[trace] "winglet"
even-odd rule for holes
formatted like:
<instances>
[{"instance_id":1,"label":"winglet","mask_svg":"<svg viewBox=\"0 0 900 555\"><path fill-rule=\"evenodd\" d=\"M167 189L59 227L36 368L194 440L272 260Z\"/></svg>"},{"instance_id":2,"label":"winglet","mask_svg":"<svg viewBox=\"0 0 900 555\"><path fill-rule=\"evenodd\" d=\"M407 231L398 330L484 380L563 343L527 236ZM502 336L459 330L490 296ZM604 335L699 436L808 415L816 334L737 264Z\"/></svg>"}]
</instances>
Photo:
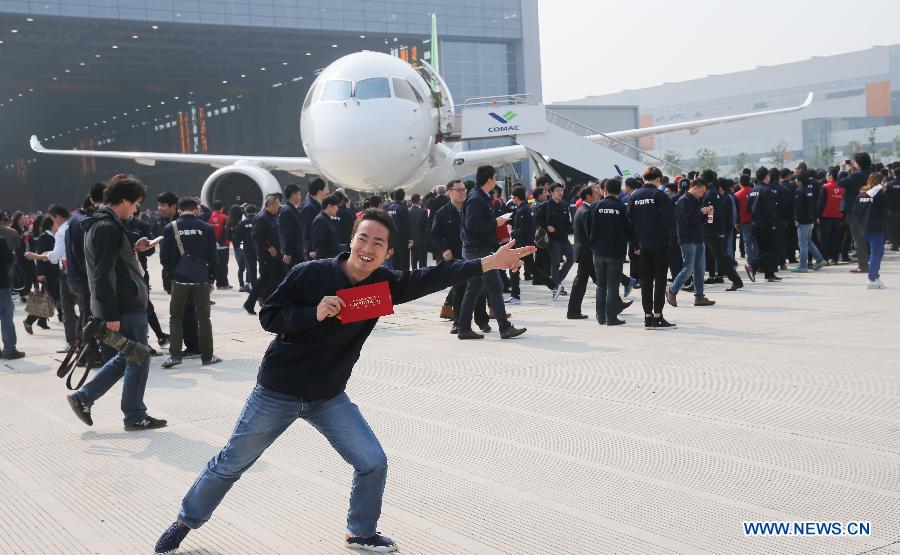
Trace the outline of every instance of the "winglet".
<instances>
[{"instance_id":1,"label":"winglet","mask_svg":"<svg viewBox=\"0 0 900 555\"><path fill-rule=\"evenodd\" d=\"M45 151L45 149L35 134L30 137L30 145L33 151L37 152L41 152Z\"/></svg>"},{"instance_id":2,"label":"winglet","mask_svg":"<svg viewBox=\"0 0 900 555\"><path fill-rule=\"evenodd\" d=\"M800 108L805 108L812 104L814 93L811 91L810 91L806 99Z\"/></svg>"}]
</instances>

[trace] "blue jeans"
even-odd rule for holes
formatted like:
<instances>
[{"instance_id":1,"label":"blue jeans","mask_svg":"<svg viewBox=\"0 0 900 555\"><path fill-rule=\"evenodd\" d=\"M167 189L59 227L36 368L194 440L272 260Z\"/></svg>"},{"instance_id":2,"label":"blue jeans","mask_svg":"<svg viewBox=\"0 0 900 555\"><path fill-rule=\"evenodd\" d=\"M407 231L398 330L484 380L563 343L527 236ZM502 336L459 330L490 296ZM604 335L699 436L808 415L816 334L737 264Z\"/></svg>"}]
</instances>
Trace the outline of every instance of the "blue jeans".
<instances>
[{"instance_id":1,"label":"blue jeans","mask_svg":"<svg viewBox=\"0 0 900 555\"><path fill-rule=\"evenodd\" d=\"M85 405L91 405L102 396L117 382L124 377L121 401L121 407L125 424L137 423L148 415L143 398L149 371L150 359L145 360L143 364L137 365L127 361L121 353L117 353L97 371L93 379L74 393ZM120 333L127 338L148 345L148 323L146 311L137 313L121 314L120 319Z\"/></svg>"},{"instance_id":2,"label":"blue jeans","mask_svg":"<svg viewBox=\"0 0 900 555\"><path fill-rule=\"evenodd\" d=\"M869 281L874 281L880 277L880 266L884 254L885 234L870 234L866 233L864 236L867 243L869 252L868 265L868 277Z\"/></svg>"},{"instance_id":3,"label":"blue jeans","mask_svg":"<svg viewBox=\"0 0 900 555\"><path fill-rule=\"evenodd\" d=\"M823 259L822 255L817 246L811 241L811 237L813 228L813 224L799 224L797 231L800 255L799 264L799 269L806 269L810 251L817 263L822 263Z\"/></svg>"},{"instance_id":4,"label":"blue jeans","mask_svg":"<svg viewBox=\"0 0 900 555\"><path fill-rule=\"evenodd\" d=\"M758 249L752 233L752 223L748 223L746 224L741 224L741 234L743 238L747 262L758 259Z\"/></svg>"},{"instance_id":5,"label":"blue jeans","mask_svg":"<svg viewBox=\"0 0 900 555\"><path fill-rule=\"evenodd\" d=\"M593 255L593 261L597 283L595 304L596 304L595 312L597 321L601 323L607 323L615 321L619 312L620 305L618 292L620 277L622 273L623 261L617 258Z\"/></svg>"},{"instance_id":6,"label":"blue jeans","mask_svg":"<svg viewBox=\"0 0 900 555\"><path fill-rule=\"evenodd\" d=\"M472 319L477 298L485 291L485 296L489 305L493 310L501 331L509 328L511 324L506 317L506 308L502 294L503 286L498 270L492 270L469 280L463 298L460 310L461 314L458 323L460 331L471 330ZM492 254L494 249L490 247L464 247L462 253L465 260L478 259Z\"/></svg>"},{"instance_id":7,"label":"blue jeans","mask_svg":"<svg viewBox=\"0 0 900 555\"><path fill-rule=\"evenodd\" d=\"M0 334L2 334L2 352L4 356L11 356L16 349L17 338L13 319L14 313L14 306L11 294L11 288L0 289ZM7 271L4 267L1 271Z\"/></svg>"},{"instance_id":8,"label":"blue jeans","mask_svg":"<svg viewBox=\"0 0 900 555\"><path fill-rule=\"evenodd\" d=\"M329 399L309 401L269 390L257 385L249 396L233 432L226 445L207 465L183 499L178 521L190 528L198 528L208 521L213 512L236 481L289 426L300 417L306 420L324 436L345 461L355 467L346 529L353 535L367 537L374 535L381 510L387 470L387 459L378 440L355 404L343 393Z\"/></svg>"},{"instance_id":9,"label":"blue jeans","mask_svg":"<svg viewBox=\"0 0 900 555\"><path fill-rule=\"evenodd\" d=\"M680 245L683 261L683 268L674 279L669 291L673 294L677 294L689 278L693 275L693 284L695 297L699 299L704 297L703 281L706 260L705 255L705 245L702 243L684 243Z\"/></svg>"}]
</instances>

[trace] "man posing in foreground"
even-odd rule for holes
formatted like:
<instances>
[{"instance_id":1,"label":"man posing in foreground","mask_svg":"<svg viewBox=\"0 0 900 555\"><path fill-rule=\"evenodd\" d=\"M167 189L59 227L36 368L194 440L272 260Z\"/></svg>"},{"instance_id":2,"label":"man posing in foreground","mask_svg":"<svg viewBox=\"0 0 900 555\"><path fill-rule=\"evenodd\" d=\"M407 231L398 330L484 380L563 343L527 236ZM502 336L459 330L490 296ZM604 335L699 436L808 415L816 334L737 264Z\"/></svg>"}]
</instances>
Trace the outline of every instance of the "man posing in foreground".
<instances>
[{"instance_id":1,"label":"man posing in foreground","mask_svg":"<svg viewBox=\"0 0 900 555\"><path fill-rule=\"evenodd\" d=\"M377 322L377 318L344 325L337 319L345 303L336 294L337 290L387 281L393 304L405 303L493 270L517 268L521 258L535 252L533 247L513 249L513 241L482 259L442 261L439 265L408 272L392 271L380 267L392 253L389 247L395 230L392 218L383 210L367 209L355 224L349 252L334 258L313 261L294 267L263 307L259 316L264 329L277 335L263 356L257 383L226 446L208 464L184 498L178 520L163 533L155 547L156 554L175 551L189 531L205 523L234 483L298 417L311 422L354 468L345 542L348 547L375 552L396 551L395 542L377 532L388 463L380 443L356 406L343 391L365 342Z\"/></svg>"}]
</instances>

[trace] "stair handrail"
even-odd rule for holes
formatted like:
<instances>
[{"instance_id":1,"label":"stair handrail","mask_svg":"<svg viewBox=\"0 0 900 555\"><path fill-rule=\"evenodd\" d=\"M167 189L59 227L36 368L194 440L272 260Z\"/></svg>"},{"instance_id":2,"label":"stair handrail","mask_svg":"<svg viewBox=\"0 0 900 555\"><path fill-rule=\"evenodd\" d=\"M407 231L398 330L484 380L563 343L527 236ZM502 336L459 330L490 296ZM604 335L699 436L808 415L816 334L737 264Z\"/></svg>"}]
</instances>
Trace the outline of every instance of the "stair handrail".
<instances>
[{"instance_id":1,"label":"stair handrail","mask_svg":"<svg viewBox=\"0 0 900 555\"><path fill-rule=\"evenodd\" d=\"M518 94L489 96L465 98L462 107L472 107L492 105L520 105L527 104L531 105L538 104L537 98L533 94L527 93L522 93Z\"/></svg>"},{"instance_id":2,"label":"stair handrail","mask_svg":"<svg viewBox=\"0 0 900 555\"><path fill-rule=\"evenodd\" d=\"M633 145L605 134L599 131L581 123L551 110L547 108L546 113L548 122L561 128L603 145L608 148L614 144L621 145L624 149L623 155L627 156L629 151L633 151L641 155L656 161L660 163L662 168L666 166L670 166L685 174L688 173L686 169L676 164L638 148ZM595 139L602 136L603 139L599 141ZM639 157L638 161L643 161ZM560 120L563 124L558 123Z\"/></svg>"}]
</instances>

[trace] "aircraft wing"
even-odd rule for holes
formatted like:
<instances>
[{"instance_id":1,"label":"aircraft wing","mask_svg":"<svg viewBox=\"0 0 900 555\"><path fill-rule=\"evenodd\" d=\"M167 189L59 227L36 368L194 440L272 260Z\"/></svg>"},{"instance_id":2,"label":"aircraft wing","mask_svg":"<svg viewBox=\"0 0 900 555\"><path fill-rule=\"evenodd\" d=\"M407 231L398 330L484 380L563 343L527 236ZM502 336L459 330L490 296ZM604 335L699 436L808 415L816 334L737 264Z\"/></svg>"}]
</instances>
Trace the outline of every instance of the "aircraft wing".
<instances>
[{"instance_id":1,"label":"aircraft wing","mask_svg":"<svg viewBox=\"0 0 900 555\"><path fill-rule=\"evenodd\" d=\"M813 102L813 92L809 92L807 97L801 105L784 108L726 116L705 119L629 130L605 133L606 136L621 140L631 139L685 130L689 130L691 134L698 132L700 128L708 126L745 120L754 118L794 112L805 109ZM606 138L602 135L594 135L589 138L598 142Z\"/></svg>"},{"instance_id":2,"label":"aircraft wing","mask_svg":"<svg viewBox=\"0 0 900 555\"><path fill-rule=\"evenodd\" d=\"M283 170L299 175L307 173L318 174L320 172L308 157L281 157L226 155L161 153L147 152L100 151L92 150L64 150L46 149L40 142L37 137L33 135L30 140L30 147L37 153L73 156L132 160L143 165L152 166L158 162L172 162L181 163L204 164L219 168L239 162L249 162L269 170Z\"/></svg>"},{"instance_id":3,"label":"aircraft wing","mask_svg":"<svg viewBox=\"0 0 900 555\"><path fill-rule=\"evenodd\" d=\"M527 149L523 146L519 145L510 145L512 146L496 147L463 151L458 152L454 154L452 161L454 172L458 177L474 174L478 166L487 165L500 166L527 159L528 157Z\"/></svg>"}]
</instances>

